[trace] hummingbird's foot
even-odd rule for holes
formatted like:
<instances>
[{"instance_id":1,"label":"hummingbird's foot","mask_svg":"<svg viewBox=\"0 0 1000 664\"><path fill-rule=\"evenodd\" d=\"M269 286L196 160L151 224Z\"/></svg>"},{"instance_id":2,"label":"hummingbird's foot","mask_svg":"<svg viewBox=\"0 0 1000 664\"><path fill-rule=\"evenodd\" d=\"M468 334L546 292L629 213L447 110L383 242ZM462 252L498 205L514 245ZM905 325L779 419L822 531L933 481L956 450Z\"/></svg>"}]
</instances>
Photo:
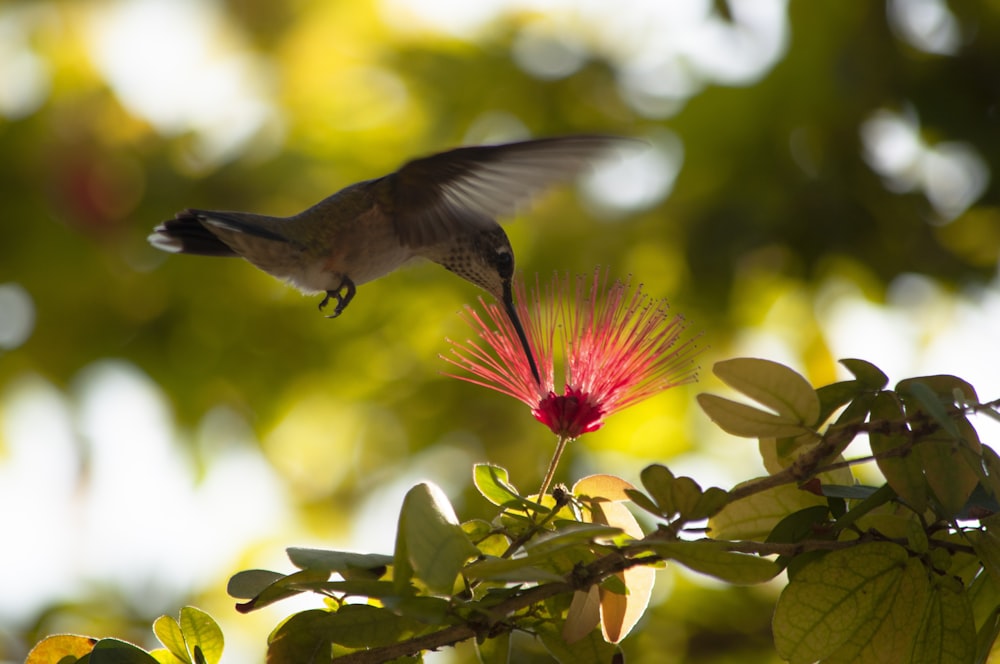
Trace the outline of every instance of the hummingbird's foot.
<instances>
[{"instance_id":1,"label":"hummingbird's foot","mask_svg":"<svg viewBox=\"0 0 1000 664\"><path fill-rule=\"evenodd\" d=\"M336 301L336 306L332 314L325 316L328 318L335 318L339 316L353 298L356 292L356 285L345 275L337 289L326 291L326 295L318 305L321 312L332 298Z\"/></svg>"}]
</instances>

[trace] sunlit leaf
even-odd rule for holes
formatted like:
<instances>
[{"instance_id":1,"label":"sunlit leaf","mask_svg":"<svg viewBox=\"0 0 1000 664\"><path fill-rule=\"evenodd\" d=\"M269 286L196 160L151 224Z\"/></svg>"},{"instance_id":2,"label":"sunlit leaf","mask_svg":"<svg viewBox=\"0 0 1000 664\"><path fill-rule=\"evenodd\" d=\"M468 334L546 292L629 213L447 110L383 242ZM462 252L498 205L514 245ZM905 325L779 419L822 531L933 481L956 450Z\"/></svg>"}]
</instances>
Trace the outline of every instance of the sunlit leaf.
<instances>
[{"instance_id":1,"label":"sunlit leaf","mask_svg":"<svg viewBox=\"0 0 1000 664\"><path fill-rule=\"evenodd\" d=\"M695 571L735 584L746 585L760 583L770 580L781 571L781 567L774 561L754 555L739 553L726 550L726 543L707 540L696 541L649 541L650 548L665 558L671 559Z\"/></svg>"},{"instance_id":2,"label":"sunlit leaf","mask_svg":"<svg viewBox=\"0 0 1000 664\"><path fill-rule=\"evenodd\" d=\"M788 585L779 599L774 618L775 642L779 653L793 664L817 661L875 664L894 661L959 664L968 662L975 647L974 629L967 599L943 586L930 584L927 570L902 547L888 543L872 543L830 553L802 570Z\"/></svg>"},{"instance_id":3,"label":"sunlit leaf","mask_svg":"<svg viewBox=\"0 0 1000 664\"><path fill-rule=\"evenodd\" d=\"M412 488L407 494L402 505L399 522L399 529L405 539L407 555L416 577L423 581L433 593L450 594L459 572L468 560L479 553L459 524L453 508L442 490L431 483L421 483Z\"/></svg>"},{"instance_id":4,"label":"sunlit leaf","mask_svg":"<svg viewBox=\"0 0 1000 664\"><path fill-rule=\"evenodd\" d=\"M772 410L787 420L809 426L816 425L820 412L820 403L815 391L809 382L799 374L786 366L771 361L754 358L737 358L718 362L713 366L713 373L729 386Z\"/></svg>"},{"instance_id":5,"label":"sunlit leaf","mask_svg":"<svg viewBox=\"0 0 1000 664\"><path fill-rule=\"evenodd\" d=\"M507 470L494 464L475 464L473 476L474 485L485 498L495 505L500 506L519 505L523 500L519 495L516 489L510 484Z\"/></svg>"},{"instance_id":6,"label":"sunlit leaf","mask_svg":"<svg viewBox=\"0 0 1000 664\"><path fill-rule=\"evenodd\" d=\"M595 474L583 478L576 482L571 491L574 495L579 497L584 496L592 498L599 498L611 501L622 501L630 499L626 491L635 490L635 486L620 477L604 474Z\"/></svg>"},{"instance_id":7,"label":"sunlit leaf","mask_svg":"<svg viewBox=\"0 0 1000 664\"><path fill-rule=\"evenodd\" d=\"M221 658L224 645L224 637L221 629L211 616L205 612L193 606L187 606L181 609L179 623L181 632L189 652L193 654L196 648L200 650L206 664L218 664Z\"/></svg>"},{"instance_id":8,"label":"sunlit leaf","mask_svg":"<svg viewBox=\"0 0 1000 664\"><path fill-rule=\"evenodd\" d=\"M562 636L566 643L570 645L574 644L596 628L601 619L600 602L599 604L600 594L597 586L592 586L588 589L575 591L563 625Z\"/></svg>"},{"instance_id":9,"label":"sunlit leaf","mask_svg":"<svg viewBox=\"0 0 1000 664\"><path fill-rule=\"evenodd\" d=\"M801 489L794 485L781 485L726 504L721 510L709 519L709 535L715 539L733 540L746 539L762 541L780 521L790 514L808 507L828 505L823 497Z\"/></svg>"},{"instance_id":10,"label":"sunlit leaf","mask_svg":"<svg viewBox=\"0 0 1000 664\"><path fill-rule=\"evenodd\" d=\"M655 580L656 571L652 566L636 565L616 574L615 577L621 581L625 592L616 592L606 583L601 585L599 592L600 598L600 621L604 638L611 643L618 643L629 633L642 616L647 608ZM635 539L643 538L642 530L635 518L624 504L616 502L601 502L594 505L592 516L596 522L616 526Z\"/></svg>"},{"instance_id":11,"label":"sunlit leaf","mask_svg":"<svg viewBox=\"0 0 1000 664\"><path fill-rule=\"evenodd\" d=\"M159 648L148 651L148 654L159 664L181 664L187 660L179 660L176 655L166 648Z\"/></svg>"},{"instance_id":12,"label":"sunlit leaf","mask_svg":"<svg viewBox=\"0 0 1000 664\"><path fill-rule=\"evenodd\" d=\"M36 644L29 653L24 664L60 664L65 661L74 662L79 658L89 654L98 640L90 637L68 634L60 634L47 637Z\"/></svg>"},{"instance_id":13,"label":"sunlit leaf","mask_svg":"<svg viewBox=\"0 0 1000 664\"><path fill-rule=\"evenodd\" d=\"M772 437L777 438L792 437L808 432L808 428L804 426L796 419L768 412L712 394L703 393L696 396L697 400L702 409L711 420L726 432L739 437L758 438Z\"/></svg>"},{"instance_id":14,"label":"sunlit leaf","mask_svg":"<svg viewBox=\"0 0 1000 664\"><path fill-rule=\"evenodd\" d=\"M159 641L175 658L181 662L191 662L190 654L179 624L175 619L170 616L164 615L154 621L153 626L153 631Z\"/></svg>"}]
</instances>

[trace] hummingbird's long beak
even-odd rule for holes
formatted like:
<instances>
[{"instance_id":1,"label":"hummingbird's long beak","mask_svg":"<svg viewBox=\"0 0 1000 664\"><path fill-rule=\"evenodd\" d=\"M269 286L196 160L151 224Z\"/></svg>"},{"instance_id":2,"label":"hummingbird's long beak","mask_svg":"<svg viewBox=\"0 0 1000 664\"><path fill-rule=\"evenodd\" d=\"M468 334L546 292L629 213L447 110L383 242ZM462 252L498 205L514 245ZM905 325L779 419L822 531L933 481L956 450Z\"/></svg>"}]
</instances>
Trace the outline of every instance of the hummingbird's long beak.
<instances>
[{"instance_id":1,"label":"hummingbird's long beak","mask_svg":"<svg viewBox=\"0 0 1000 664\"><path fill-rule=\"evenodd\" d=\"M522 345L532 373L537 383L541 384L540 374L538 370L528 341L514 304L511 284L508 279L503 285L503 302L508 316L515 330Z\"/></svg>"}]
</instances>

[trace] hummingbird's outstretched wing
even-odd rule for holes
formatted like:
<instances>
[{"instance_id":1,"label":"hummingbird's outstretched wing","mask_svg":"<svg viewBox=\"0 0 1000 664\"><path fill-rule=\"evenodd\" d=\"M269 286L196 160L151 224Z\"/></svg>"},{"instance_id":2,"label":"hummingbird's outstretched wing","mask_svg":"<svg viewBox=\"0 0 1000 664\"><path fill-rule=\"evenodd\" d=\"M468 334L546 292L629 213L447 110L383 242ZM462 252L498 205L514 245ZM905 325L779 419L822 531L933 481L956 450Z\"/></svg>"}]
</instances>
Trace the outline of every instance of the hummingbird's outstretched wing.
<instances>
[{"instance_id":1,"label":"hummingbird's outstretched wing","mask_svg":"<svg viewBox=\"0 0 1000 664\"><path fill-rule=\"evenodd\" d=\"M550 185L571 179L613 148L642 143L634 139L600 135L579 135L538 139L499 145L463 147L411 161L386 178L391 192L393 220L401 243L406 246L427 246L447 239L464 225L487 227L499 216L510 214L521 204Z\"/></svg>"}]
</instances>

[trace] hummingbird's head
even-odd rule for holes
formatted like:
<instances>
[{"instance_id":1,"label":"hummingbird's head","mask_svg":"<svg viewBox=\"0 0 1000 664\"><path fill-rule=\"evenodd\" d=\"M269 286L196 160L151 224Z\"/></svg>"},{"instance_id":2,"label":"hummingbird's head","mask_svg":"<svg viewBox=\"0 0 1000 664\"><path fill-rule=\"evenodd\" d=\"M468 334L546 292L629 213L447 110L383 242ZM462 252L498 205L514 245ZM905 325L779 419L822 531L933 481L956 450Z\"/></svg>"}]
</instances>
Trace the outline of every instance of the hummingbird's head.
<instances>
[{"instance_id":1,"label":"hummingbird's head","mask_svg":"<svg viewBox=\"0 0 1000 664\"><path fill-rule=\"evenodd\" d=\"M541 382L531 349L515 306L513 297L512 280L514 272L514 254L506 234L498 224L490 228L483 229L449 242L440 255L432 259L450 271L484 289L502 303L524 349L535 380Z\"/></svg>"}]
</instances>

